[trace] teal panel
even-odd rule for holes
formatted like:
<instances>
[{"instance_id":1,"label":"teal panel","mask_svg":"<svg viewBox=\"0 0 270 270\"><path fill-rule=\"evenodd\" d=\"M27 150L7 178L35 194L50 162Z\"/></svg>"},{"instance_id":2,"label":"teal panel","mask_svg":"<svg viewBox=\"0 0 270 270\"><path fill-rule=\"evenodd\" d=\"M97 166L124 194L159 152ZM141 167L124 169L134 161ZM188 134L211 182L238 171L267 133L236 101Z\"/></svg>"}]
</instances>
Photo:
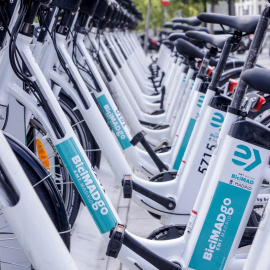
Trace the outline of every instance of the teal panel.
<instances>
[{"instance_id":1,"label":"teal panel","mask_svg":"<svg viewBox=\"0 0 270 270\"><path fill-rule=\"evenodd\" d=\"M175 162L173 166L173 169L178 170L180 166L181 162L185 152L190 138L195 125L196 121L195 119L191 118L189 123L185 134L181 145L177 156Z\"/></svg>"},{"instance_id":2,"label":"teal panel","mask_svg":"<svg viewBox=\"0 0 270 270\"><path fill-rule=\"evenodd\" d=\"M87 165L85 160L81 154L73 138L71 138L57 145L55 145L63 161L77 188L80 193L82 198L89 210L95 222L101 233L105 233L109 231L116 224L117 220L108 203L105 197L103 192L99 186L97 182L97 178L93 175L94 173L91 168Z\"/></svg>"},{"instance_id":3,"label":"teal panel","mask_svg":"<svg viewBox=\"0 0 270 270\"><path fill-rule=\"evenodd\" d=\"M250 196L250 191L245 190L228 184L223 182L219 182L206 217L204 224L201 231L196 245L188 268L199 270L222 270L225 264L240 223Z\"/></svg>"},{"instance_id":4,"label":"teal panel","mask_svg":"<svg viewBox=\"0 0 270 270\"><path fill-rule=\"evenodd\" d=\"M118 119L116 115L108 101L105 95L103 95L97 98L97 99L108 121L110 126L115 134L123 150L131 146L130 140L129 139L124 129L124 128Z\"/></svg>"}]
</instances>

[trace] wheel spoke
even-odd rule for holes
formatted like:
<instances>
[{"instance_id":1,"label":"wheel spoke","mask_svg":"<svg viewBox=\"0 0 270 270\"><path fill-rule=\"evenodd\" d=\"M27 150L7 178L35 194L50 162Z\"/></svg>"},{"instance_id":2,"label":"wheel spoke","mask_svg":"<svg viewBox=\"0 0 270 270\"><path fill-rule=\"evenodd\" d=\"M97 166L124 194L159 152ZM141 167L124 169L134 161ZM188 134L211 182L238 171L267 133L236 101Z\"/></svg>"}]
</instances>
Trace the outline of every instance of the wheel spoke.
<instances>
[{"instance_id":1,"label":"wheel spoke","mask_svg":"<svg viewBox=\"0 0 270 270\"><path fill-rule=\"evenodd\" d=\"M90 149L88 150L88 149L83 151L88 152L102 151L100 150L102 149Z\"/></svg>"},{"instance_id":2,"label":"wheel spoke","mask_svg":"<svg viewBox=\"0 0 270 270\"><path fill-rule=\"evenodd\" d=\"M85 120L80 120L82 121L79 121L71 125L72 127L72 128L80 124L85 122Z\"/></svg>"},{"instance_id":3,"label":"wheel spoke","mask_svg":"<svg viewBox=\"0 0 270 270\"><path fill-rule=\"evenodd\" d=\"M18 266L30 269L31 266L27 266L25 265L19 264L8 262L3 261L1 260L0 262L4 264L12 265L17 266Z\"/></svg>"},{"instance_id":4,"label":"wheel spoke","mask_svg":"<svg viewBox=\"0 0 270 270\"><path fill-rule=\"evenodd\" d=\"M52 176L51 172L50 174L46 176L46 177L42 179L34 185L32 186L35 187L44 181Z\"/></svg>"}]
</instances>

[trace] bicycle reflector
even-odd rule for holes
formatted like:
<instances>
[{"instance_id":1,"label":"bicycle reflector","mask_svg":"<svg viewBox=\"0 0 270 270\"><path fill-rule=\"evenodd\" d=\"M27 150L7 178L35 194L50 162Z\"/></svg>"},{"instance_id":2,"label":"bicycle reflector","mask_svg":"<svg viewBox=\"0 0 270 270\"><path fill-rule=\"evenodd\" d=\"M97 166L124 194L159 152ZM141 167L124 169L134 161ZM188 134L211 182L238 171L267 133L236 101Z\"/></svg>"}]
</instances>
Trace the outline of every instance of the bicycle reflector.
<instances>
[{"instance_id":1,"label":"bicycle reflector","mask_svg":"<svg viewBox=\"0 0 270 270\"><path fill-rule=\"evenodd\" d=\"M39 159L45 167L48 171L50 167L49 162L48 156L45 148L40 139L36 139L36 146Z\"/></svg>"},{"instance_id":2,"label":"bicycle reflector","mask_svg":"<svg viewBox=\"0 0 270 270\"><path fill-rule=\"evenodd\" d=\"M229 81L229 91L232 95L233 94L236 87L238 83L238 81L231 79Z\"/></svg>"},{"instance_id":3,"label":"bicycle reflector","mask_svg":"<svg viewBox=\"0 0 270 270\"><path fill-rule=\"evenodd\" d=\"M214 68L213 67L209 67L207 71L207 76L210 76L214 70Z\"/></svg>"},{"instance_id":4,"label":"bicycle reflector","mask_svg":"<svg viewBox=\"0 0 270 270\"><path fill-rule=\"evenodd\" d=\"M259 96L255 103L254 104L251 109L252 112L256 112L260 110L261 106L266 102L265 98L263 96Z\"/></svg>"}]
</instances>

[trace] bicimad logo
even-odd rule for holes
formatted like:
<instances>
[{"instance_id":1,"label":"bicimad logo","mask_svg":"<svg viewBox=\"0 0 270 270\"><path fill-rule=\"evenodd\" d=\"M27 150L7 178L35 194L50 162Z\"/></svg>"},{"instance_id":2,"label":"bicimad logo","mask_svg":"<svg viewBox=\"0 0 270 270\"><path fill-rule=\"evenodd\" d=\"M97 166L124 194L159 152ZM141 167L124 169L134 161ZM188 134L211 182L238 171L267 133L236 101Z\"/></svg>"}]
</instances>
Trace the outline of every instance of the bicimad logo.
<instances>
[{"instance_id":1,"label":"bicimad logo","mask_svg":"<svg viewBox=\"0 0 270 270\"><path fill-rule=\"evenodd\" d=\"M239 144L241 145L237 145L238 152L237 149L234 153L234 157L237 157L237 159L233 158L232 161L235 164L239 166L247 166L243 169L246 171L250 171L252 170L260 164L261 164L261 159L259 151L256 149L251 149L245 145ZM253 159L250 161L251 157Z\"/></svg>"},{"instance_id":2,"label":"bicimad logo","mask_svg":"<svg viewBox=\"0 0 270 270\"><path fill-rule=\"evenodd\" d=\"M224 116L220 113L217 112L215 113L214 114L211 121L211 125L216 128L221 128L222 124L224 121Z\"/></svg>"},{"instance_id":3,"label":"bicimad logo","mask_svg":"<svg viewBox=\"0 0 270 270\"><path fill-rule=\"evenodd\" d=\"M197 105L200 109L202 105L204 100L205 96L201 95L198 100Z\"/></svg>"}]
</instances>

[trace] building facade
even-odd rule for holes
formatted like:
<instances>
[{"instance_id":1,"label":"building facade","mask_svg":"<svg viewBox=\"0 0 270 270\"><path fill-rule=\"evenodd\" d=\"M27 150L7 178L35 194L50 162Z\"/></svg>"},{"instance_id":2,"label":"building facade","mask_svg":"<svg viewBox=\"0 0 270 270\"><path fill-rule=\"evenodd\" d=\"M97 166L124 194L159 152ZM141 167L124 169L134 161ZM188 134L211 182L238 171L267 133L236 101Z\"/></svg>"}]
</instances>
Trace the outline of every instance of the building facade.
<instances>
[{"instance_id":1,"label":"building facade","mask_svg":"<svg viewBox=\"0 0 270 270\"><path fill-rule=\"evenodd\" d=\"M268 0L239 0L239 2L236 2L235 5L235 11L237 16L248 15L260 15L262 12L269 4L267 1Z\"/></svg>"}]
</instances>

